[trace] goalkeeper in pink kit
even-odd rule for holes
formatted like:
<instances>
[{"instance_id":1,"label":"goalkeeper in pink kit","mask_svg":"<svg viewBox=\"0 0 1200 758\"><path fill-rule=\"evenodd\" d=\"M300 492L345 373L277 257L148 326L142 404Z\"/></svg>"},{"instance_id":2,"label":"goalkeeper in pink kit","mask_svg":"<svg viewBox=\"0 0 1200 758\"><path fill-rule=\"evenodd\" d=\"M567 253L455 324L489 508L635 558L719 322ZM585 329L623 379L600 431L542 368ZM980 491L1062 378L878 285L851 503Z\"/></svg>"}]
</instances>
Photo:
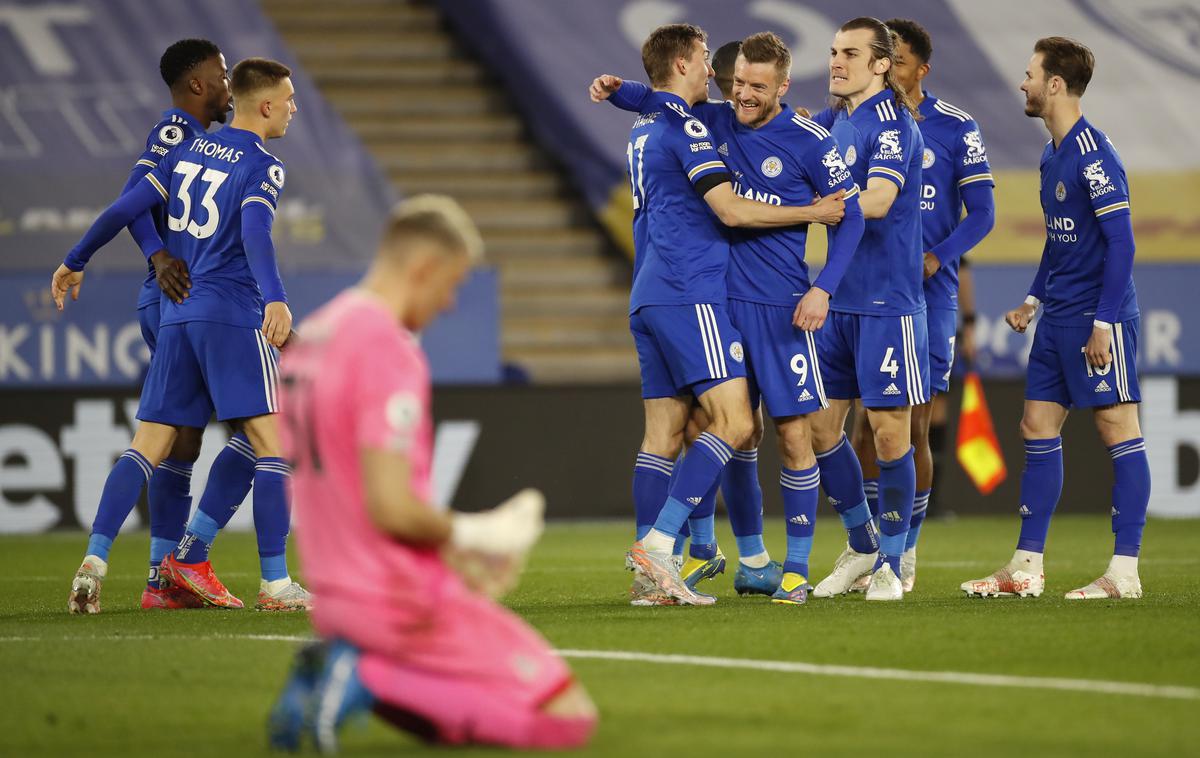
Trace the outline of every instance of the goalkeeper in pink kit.
<instances>
[{"instance_id":1,"label":"goalkeeper in pink kit","mask_svg":"<svg viewBox=\"0 0 1200 758\"><path fill-rule=\"evenodd\" d=\"M469 514L440 510L431 501L432 430L429 369L415 333L453 304L455 291L482 251L477 230L463 210L448 198L424 196L401 203L393 213L372 266L359 286L344 291L303 323L303 335L282 357L281 403L287 452L293 465L294 515L301 565L315 597L311 616L321 641L302 648L268 726L273 747L295 750L307 734L324 753L336 750L338 728L348 717L369 710L404 730L435 743L559 749L584 745L596 725L595 707L568 668L537 632L489 597L512 587L522 560L542 531L543 500L539 492L527 489L491 511Z\"/></svg>"}]
</instances>

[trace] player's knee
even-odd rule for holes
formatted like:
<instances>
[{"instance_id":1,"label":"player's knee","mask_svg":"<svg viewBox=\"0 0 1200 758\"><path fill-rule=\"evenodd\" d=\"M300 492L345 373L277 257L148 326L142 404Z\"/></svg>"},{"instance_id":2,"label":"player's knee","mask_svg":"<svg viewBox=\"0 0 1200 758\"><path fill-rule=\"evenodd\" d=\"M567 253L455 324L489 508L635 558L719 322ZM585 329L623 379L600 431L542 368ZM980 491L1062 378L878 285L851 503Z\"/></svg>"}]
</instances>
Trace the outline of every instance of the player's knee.
<instances>
[{"instance_id":1,"label":"player's knee","mask_svg":"<svg viewBox=\"0 0 1200 758\"><path fill-rule=\"evenodd\" d=\"M682 451L685 435L681 432L652 432L648 430L643 439L640 451L671 460L676 459Z\"/></svg>"},{"instance_id":2,"label":"player's knee","mask_svg":"<svg viewBox=\"0 0 1200 758\"><path fill-rule=\"evenodd\" d=\"M1050 429L1047 425L1040 423L1038 419L1025 414L1022 418L1020 424L1020 429L1023 439L1027 440L1036 439L1048 439L1057 436L1057 430Z\"/></svg>"},{"instance_id":3,"label":"player's knee","mask_svg":"<svg viewBox=\"0 0 1200 758\"><path fill-rule=\"evenodd\" d=\"M721 424L721 428L715 433L734 449L746 449L754 434L754 423L749 413L733 415Z\"/></svg>"},{"instance_id":4,"label":"player's knee","mask_svg":"<svg viewBox=\"0 0 1200 758\"><path fill-rule=\"evenodd\" d=\"M874 439L877 457L881 460L889 461L898 459L906 453L911 443L908 435L902 435L898 431L884 428L874 432Z\"/></svg>"},{"instance_id":5,"label":"player's knee","mask_svg":"<svg viewBox=\"0 0 1200 758\"><path fill-rule=\"evenodd\" d=\"M179 432L169 454L170 459L181 462L194 463L199 457L202 441L202 430L189 428L182 428Z\"/></svg>"},{"instance_id":6,"label":"player's knee","mask_svg":"<svg viewBox=\"0 0 1200 758\"><path fill-rule=\"evenodd\" d=\"M794 470L802 470L814 466L816 462L811 435L804 432L790 431L781 431L779 438L780 454L784 464L788 468Z\"/></svg>"}]
</instances>

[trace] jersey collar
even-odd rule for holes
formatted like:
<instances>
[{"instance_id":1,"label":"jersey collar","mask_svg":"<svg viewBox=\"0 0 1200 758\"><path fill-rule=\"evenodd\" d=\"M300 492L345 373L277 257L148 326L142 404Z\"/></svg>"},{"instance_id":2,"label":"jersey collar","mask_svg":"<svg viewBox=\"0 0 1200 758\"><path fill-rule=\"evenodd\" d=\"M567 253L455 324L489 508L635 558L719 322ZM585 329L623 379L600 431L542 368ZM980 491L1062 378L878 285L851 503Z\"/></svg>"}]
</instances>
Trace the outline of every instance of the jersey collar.
<instances>
[{"instance_id":1,"label":"jersey collar","mask_svg":"<svg viewBox=\"0 0 1200 758\"><path fill-rule=\"evenodd\" d=\"M675 93L664 91L656 91L652 94L656 97L659 104L664 104L668 102L673 102L681 106L690 112L691 106L681 97Z\"/></svg>"},{"instance_id":2,"label":"jersey collar","mask_svg":"<svg viewBox=\"0 0 1200 758\"><path fill-rule=\"evenodd\" d=\"M857 115L859 112L868 110L874 112L875 106L885 100L891 99L895 96L893 92L890 88L886 88L862 103L855 111L853 115Z\"/></svg>"},{"instance_id":3,"label":"jersey collar","mask_svg":"<svg viewBox=\"0 0 1200 758\"><path fill-rule=\"evenodd\" d=\"M181 120L188 125L194 134L204 134L206 130L195 117L182 109L173 107L167 110L162 113L162 120Z\"/></svg>"},{"instance_id":4,"label":"jersey collar","mask_svg":"<svg viewBox=\"0 0 1200 758\"><path fill-rule=\"evenodd\" d=\"M935 105L939 99L926 90L922 90L924 98L918 107L918 112L925 118L931 118L935 113Z\"/></svg>"},{"instance_id":5,"label":"jersey collar","mask_svg":"<svg viewBox=\"0 0 1200 758\"><path fill-rule=\"evenodd\" d=\"M1064 137L1061 143L1056 148L1051 138L1049 145L1053 155L1057 156L1061 152L1063 147L1070 144L1074 144L1076 136L1085 129L1091 127L1085 116L1081 116L1068 133Z\"/></svg>"}]
</instances>

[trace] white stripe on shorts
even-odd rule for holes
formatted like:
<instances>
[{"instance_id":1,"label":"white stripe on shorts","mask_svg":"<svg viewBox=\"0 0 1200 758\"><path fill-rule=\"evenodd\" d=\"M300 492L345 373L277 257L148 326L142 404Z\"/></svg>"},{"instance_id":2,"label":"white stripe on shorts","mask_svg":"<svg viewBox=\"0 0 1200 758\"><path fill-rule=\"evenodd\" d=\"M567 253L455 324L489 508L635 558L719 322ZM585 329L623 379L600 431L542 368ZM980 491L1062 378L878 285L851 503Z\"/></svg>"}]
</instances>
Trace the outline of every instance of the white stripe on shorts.
<instances>
[{"instance_id":1,"label":"white stripe on shorts","mask_svg":"<svg viewBox=\"0 0 1200 758\"><path fill-rule=\"evenodd\" d=\"M1118 396L1120 402L1131 402L1131 396L1128 385L1128 370L1124 346L1123 331L1123 325L1118 322L1113 325L1113 335L1115 346L1113 353L1114 361L1114 372Z\"/></svg>"},{"instance_id":2,"label":"white stripe on shorts","mask_svg":"<svg viewBox=\"0 0 1200 758\"><path fill-rule=\"evenodd\" d=\"M704 354L707 362L710 378L717 378L714 365L709 335L705 318L701 304L696 304L695 307Z\"/></svg>"},{"instance_id":3,"label":"white stripe on shorts","mask_svg":"<svg viewBox=\"0 0 1200 758\"><path fill-rule=\"evenodd\" d=\"M274 377L272 371L273 358L270 354L268 343L260 331L255 329L255 333L260 355L260 367L262 372L264 391L268 412L276 412L274 393Z\"/></svg>"},{"instance_id":4,"label":"white stripe on shorts","mask_svg":"<svg viewBox=\"0 0 1200 758\"><path fill-rule=\"evenodd\" d=\"M724 378L728 376L727 366L725 360L723 344L713 309L711 304L705 304L702 306L705 311L711 327L716 355L716 362L719 366L720 373L718 378Z\"/></svg>"},{"instance_id":5,"label":"white stripe on shorts","mask_svg":"<svg viewBox=\"0 0 1200 758\"><path fill-rule=\"evenodd\" d=\"M817 350L814 332L805 332L806 340L809 350L809 360L810 370L821 406L824 410L829 407L827 397L824 390L823 379L821 375Z\"/></svg>"}]
</instances>

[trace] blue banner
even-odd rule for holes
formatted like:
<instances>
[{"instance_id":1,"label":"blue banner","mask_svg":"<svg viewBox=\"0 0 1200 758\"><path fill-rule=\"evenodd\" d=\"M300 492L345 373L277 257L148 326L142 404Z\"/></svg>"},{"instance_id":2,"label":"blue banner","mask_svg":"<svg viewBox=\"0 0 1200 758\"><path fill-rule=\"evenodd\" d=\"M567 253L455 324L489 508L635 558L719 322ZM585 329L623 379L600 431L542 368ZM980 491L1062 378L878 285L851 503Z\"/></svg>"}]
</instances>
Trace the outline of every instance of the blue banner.
<instances>
[{"instance_id":1,"label":"blue banner","mask_svg":"<svg viewBox=\"0 0 1200 758\"><path fill-rule=\"evenodd\" d=\"M172 104L157 64L165 48L181 38L208 37L222 49L229 67L249 56L279 59L292 68L298 110L286 136L267 145L286 164L288 181L273 231L283 271L344 265L359 271L374 248L384 217L393 200L389 185L375 164L289 52L257 4L228 0L193 0L183 3L136 0L8 0L0 5L0 177L0 268L51 271L104 207L116 198L155 123ZM94 262L95 268L145 269L128 234L121 235Z\"/></svg>"},{"instance_id":2,"label":"blue banner","mask_svg":"<svg viewBox=\"0 0 1200 758\"><path fill-rule=\"evenodd\" d=\"M9 273L0 278L0 388L68 386L72 387L139 386L150 356L141 336L135 304L143 276L131 272L87 273L79 302L68 302L65 310L59 313L49 295L49 271L37 273ZM457 307L439 318L424 333L421 341L430 359L434 382L441 384L490 384L501 379L500 351L497 325L499 321L498 275L494 268L475 271L459 291ZM304 317L359 278L360 272L332 271L309 271L284 277L298 333L304 330Z\"/></svg>"}]
</instances>

